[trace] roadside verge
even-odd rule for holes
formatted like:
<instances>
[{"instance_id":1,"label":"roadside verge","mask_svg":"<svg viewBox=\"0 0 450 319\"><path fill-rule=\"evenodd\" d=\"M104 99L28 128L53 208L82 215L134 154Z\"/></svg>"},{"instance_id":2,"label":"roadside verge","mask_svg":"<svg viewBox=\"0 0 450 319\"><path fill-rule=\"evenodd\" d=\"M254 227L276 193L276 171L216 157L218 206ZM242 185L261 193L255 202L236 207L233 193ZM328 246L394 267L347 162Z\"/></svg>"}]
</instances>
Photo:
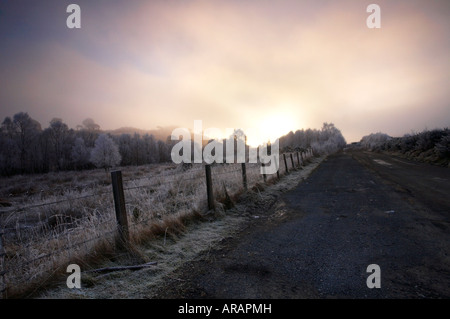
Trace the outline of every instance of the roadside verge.
<instances>
[{"instance_id":1,"label":"roadside verge","mask_svg":"<svg viewBox=\"0 0 450 319\"><path fill-rule=\"evenodd\" d=\"M90 299L129 299L152 298L157 290L161 288L168 279L177 280L175 271L187 263L194 261L201 254L206 254L211 250L217 248L226 239L237 235L254 223L270 218L282 218L284 213L282 205L277 206L279 197L303 181L325 160L326 156L311 158L309 163L301 169L295 170L284 176L278 181L274 178L266 184L259 184L247 192L240 194L238 198L233 198L233 207L226 210L221 206L214 212L210 211L197 220L191 221L183 227L183 232L172 232L168 230L158 237L142 244L136 248L135 260L137 255L141 262L153 262L152 266L136 270L128 269L103 273L81 273L81 289L68 289L66 283L67 277L62 276L60 283L53 288L39 294L37 298ZM136 261L128 255L122 258L114 258L104 263L103 267L114 267L123 266Z\"/></svg>"}]
</instances>

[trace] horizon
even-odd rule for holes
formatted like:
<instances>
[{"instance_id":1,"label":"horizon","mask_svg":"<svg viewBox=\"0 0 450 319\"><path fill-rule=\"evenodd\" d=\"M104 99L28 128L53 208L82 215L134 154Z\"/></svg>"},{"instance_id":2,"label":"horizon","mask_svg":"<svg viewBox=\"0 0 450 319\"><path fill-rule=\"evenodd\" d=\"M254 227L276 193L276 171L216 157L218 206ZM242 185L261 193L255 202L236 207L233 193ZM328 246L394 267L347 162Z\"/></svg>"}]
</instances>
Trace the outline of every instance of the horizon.
<instances>
[{"instance_id":1,"label":"horizon","mask_svg":"<svg viewBox=\"0 0 450 319\"><path fill-rule=\"evenodd\" d=\"M376 1L381 9L381 29L369 29L365 22L370 14L366 10L371 1L251 1L210 1L194 0L179 2L151 1L76 1L81 9L81 29L69 29L66 24L69 14L65 11L70 1L48 1L41 3L22 1L0 3L0 40L3 44L0 60L0 78L3 88L0 94L0 119L25 111L45 128L52 118L61 118L71 129L87 118L92 118L105 131L129 127L141 130L156 130L160 127L185 127L192 130L194 120L203 120L203 128L216 127L223 131L227 128L258 131L251 143L262 143L302 129L320 129L324 122L333 123L342 133L348 143L359 142L363 136L379 132L394 136L450 127L450 113L448 84L450 71L449 51L450 3L444 0L422 1Z\"/></svg>"},{"instance_id":2,"label":"horizon","mask_svg":"<svg viewBox=\"0 0 450 319\"><path fill-rule=\"evenodd\" d=\"M107 133L128 134L132 133L143 134L149 134L154 135L152 132L171 130L171 132L176 128L186 128L194 135L194 127L181 127L171 124L164 126L157 126L153 128L142 128L130 126L122 126L115 128L104 128L100 126L99 131ZM381 131L373 131L363 136L358 140L350 141L346 139L347 144L358 142L361 142L362 138L372 134L382 133L387 135L392 138L397 138L417 134L428 131L449 129L449 126L444 126L440 127L435 127L431 128L427 127L421 130L416 130L412 129L398 135L391 135ZM293 134L297 131L305 131L309 129L320 131L321 127L304 127L291 130L282 135L281 135L274 139L269 139L273 143L275 140L287 135L292 132ZM223 134L218 137L203 135L204 138L220 140L225 139L230 137L231 135ZM80 123L73 126L68 125L66 121L61 118L54 117L51 119L61 119L63 123L67 124L68 128L76 131L78 126L82 126ZM50 125L44 126L42 123L27 112L23 112L28 114L33 119L37 121L41 126L42 130L43 130L51 126ZM247 144L255 147L263 144L268 141L266 140L259 144L249 143ZM227 128L223 130L216 128L211 129L217 129L223 132L228 132L234 128ZM236 128L236 130L241 130L246 133L245 129L241 128ZM345 139L345 135L339 127L335 127L340 130ZM130 131L124 133L116 131L122 131L120 130ZM5 116L12 118L14 114ZM97 124L98 124L95 119L91 119ZM166 137L170 137L169 133ZM204 132L205 128L201 131ZM50 123L51 118L48 122ZM327 123L325 122L321 124Z\"/></svg>"}]
</instances>

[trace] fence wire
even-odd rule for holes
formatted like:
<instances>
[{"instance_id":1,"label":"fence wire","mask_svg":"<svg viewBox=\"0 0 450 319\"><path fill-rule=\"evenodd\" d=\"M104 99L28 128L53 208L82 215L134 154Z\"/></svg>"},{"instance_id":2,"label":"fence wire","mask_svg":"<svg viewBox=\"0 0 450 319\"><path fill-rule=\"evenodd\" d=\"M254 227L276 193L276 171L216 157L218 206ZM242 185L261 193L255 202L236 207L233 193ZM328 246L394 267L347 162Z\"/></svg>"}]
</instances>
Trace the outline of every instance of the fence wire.
<instances>
[{"instance_id":1,"label":"fence wire","mask_svg":"<svg viewBox=\"0 0 450 319\"><path fill-rule=\"evenodd\" d=\"M72 196L47 202L24 205L0 210L0 225L3 232L0 236L0 292L6 292L7 288L27 284L35 280L39 281L60 266L76 257L81 258L88 255L95 247L105 241L112 245L117 231L112 194L111 185L100 187L97 191L79 196ZM129 226L135 235L150 225L166 216L183 211L202 210L206 207L206 186L204 164L183 170L174 169L169 173L162 172L157 175L133 179L123 180ZM223 192L235 193L243 188L242 164L214 164L212 172L214 195L220 197ZM263 181L259 163L246 163L246 171L248 188ZM284 167L284 163L280 163L280 167ZM286 158L289 164L290 159Z\"/></svg>"}]
</instances>

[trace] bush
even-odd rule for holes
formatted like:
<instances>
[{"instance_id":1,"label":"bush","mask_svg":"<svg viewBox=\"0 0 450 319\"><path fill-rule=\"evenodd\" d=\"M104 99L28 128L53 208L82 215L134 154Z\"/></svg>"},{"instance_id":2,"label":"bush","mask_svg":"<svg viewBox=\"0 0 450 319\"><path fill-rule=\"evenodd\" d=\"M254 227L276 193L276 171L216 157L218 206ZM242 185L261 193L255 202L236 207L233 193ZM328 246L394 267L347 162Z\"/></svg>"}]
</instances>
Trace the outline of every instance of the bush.
<instances>
[{"instance_id":1,"label":"bush","mask_svg":"<svg viewBox=\"0 0 450 319\"><path fill-rule=\"evenodd\" d=\"M368 149L382 149L386 148L384 146L388 141L392 139L390 136L384 133L379 132L377 133L373 133L369 135L363 137L360 142L362 146Z\"/></svg>"},{"instance_id":2,"label":"bush","mask_svg":"<svg viewBox=\"0 0 450 319\"><path fill-rule=\"evenodd\" d=\"M377 133L371 134L362 138L360 143L362 147L372 150L381 150L391 152L399 152L404 154L408 157L421 161L432 162L441 165L445 165L449 162L450 156L450 130L446 128L444 129L436 129L413 134L407 134L402 137L393 138L383 133Z\"/></svg>"},{"instance_id":3,"label":"bush","mask_svg":"<svg viewBox=\"0 0 450 319\"><path fill-rule=\"evenodd\" d=\"M447 135L442 137L440 141L435 145L434 149L438 156L446 158L450 158L450 135L447 131Z\"/></svg>"},{"instance_id":4,"label":"bush","mask_svg":"<svg viewBox=\"0 0 450 319\"><path fill-rule=\"evenodd\" d=\"M435 147L445 135L445 131L443 130L433 130L431 131L426 131L421 133L417 135L417 139L416 144L414 149L421 152L425 152Z\"/></svg>"}]
</instances>

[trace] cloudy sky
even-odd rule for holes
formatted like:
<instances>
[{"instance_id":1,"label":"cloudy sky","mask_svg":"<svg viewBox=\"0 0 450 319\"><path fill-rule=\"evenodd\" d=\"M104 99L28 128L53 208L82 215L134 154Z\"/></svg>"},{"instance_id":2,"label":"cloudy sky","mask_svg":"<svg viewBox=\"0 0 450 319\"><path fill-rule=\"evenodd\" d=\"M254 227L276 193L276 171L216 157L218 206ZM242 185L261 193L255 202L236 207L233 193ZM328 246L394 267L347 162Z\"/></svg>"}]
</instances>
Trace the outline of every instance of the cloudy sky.
<instances>
[{"instance_id":1,"label":"cloudy sky","mask_svg":"<svg viewBox=\"0 0 450 319\"><path fill-rule=\"evenodd\" d=\"M163 1L75 0L44 1L2 0L0 4L0 119L24 111L46 127L52 118L59 117L72 128L88 117L93 118L104 130L130 126L146 130L171 125L193 128L194 120L203 120L203 128L240 128L257 132L252 141L264 140L303 128L320 128L323 122L333 122L342 132L348 142L359 141L363 135L380 131L395 136L423 130L450 126L450 0L378 0L313 0L167 0ZM381 7L381 29L368 29L366 7L373 2ZM67 5L77 3L81 9L81 29L67 29Z\"/></svg>"}]
</instances>

